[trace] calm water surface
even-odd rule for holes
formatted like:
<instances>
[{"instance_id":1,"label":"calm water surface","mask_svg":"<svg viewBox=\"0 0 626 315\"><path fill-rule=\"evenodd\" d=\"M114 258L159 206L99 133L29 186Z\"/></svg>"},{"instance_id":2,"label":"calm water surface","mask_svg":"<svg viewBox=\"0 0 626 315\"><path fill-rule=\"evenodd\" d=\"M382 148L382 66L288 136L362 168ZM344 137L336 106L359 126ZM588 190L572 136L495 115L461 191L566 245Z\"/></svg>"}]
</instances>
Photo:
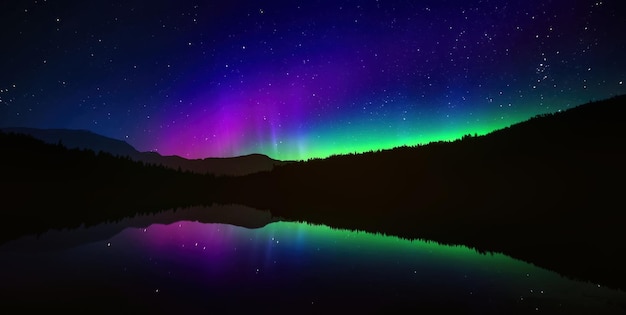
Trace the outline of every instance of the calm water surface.
<instances>
[{"instance_id":1,"label":"calm water surface","mask_svg":"<svg viewBox=\"0 0 626 315\"><path fill-rule=\"evenodd\" d=\"M154 313L197 312L203 313L253 311L284 313L353 312L376 313L413 310L452 310L461 313L492 314L507 313L582 314L625 314L626 293L609 289L596 284L573 281L550 272L500 254L482 254L462 246L445 246L431 242L405 239L293 222L272 222L260 228L250 228L221 223L203 223L190 219L173 222L155 223L157 217L143 217L130 222L120 222L68 231L52 231L38 237L27 237L0 245L0 288L3 305L46 309L59 308L81 312L94 310L127 311L136 310Z\"/></svg>"}]
</instances>

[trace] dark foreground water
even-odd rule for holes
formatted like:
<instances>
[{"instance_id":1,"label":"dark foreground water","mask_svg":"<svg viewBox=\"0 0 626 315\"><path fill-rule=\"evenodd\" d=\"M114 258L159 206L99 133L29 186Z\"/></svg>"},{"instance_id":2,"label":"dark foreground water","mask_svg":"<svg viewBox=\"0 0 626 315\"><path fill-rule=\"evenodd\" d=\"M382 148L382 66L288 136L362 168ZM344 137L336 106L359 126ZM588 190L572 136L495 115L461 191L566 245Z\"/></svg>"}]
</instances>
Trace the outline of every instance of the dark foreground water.
<instances>
[{"instance_id":1,"label":"dark foreground water","mask_svg":"<svg viewBox=\"0 0 626 315\"><path fill-rule=\"evenodd\" d=\"M292 222L277 222L266 214L247 210L217 209L206 208L188 212L180 211L68 231L52 231L38 237L30 236L0 245L0 288L2 307L18 307L20 311L62 309L83 313L98 311L161 313L239 313L244 311L268 313L383 313L427 310L436 313L453 310L457 313L496 314L530 313L537 314L625 314L626 293L589 283L577 282L500 254L482 254L462 246L446 246L426 241L406 240L393 237ZM188 217L203 214L203 221L231 222L248 226L244 227L221 223L202 223ZM226 219L219 215L210 219L212 210L232 215ZM239 221L232 213L247 217Z\"/></svg>"}]
</instances>

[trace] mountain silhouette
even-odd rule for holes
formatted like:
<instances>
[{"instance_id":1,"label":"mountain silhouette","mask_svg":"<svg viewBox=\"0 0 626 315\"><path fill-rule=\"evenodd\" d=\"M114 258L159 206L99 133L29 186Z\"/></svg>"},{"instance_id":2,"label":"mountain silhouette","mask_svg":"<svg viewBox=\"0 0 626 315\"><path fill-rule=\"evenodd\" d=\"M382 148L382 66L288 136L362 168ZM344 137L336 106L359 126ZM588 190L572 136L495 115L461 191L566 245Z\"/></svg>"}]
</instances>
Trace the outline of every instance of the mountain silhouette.
<instances>
[{"instance_id":1,"label":"mountain silhouette","mask_svg":"<svg viewBox=\"0 0 626 315\"><path fill-rule=\"evenodd\" d=\"M107 137L85 130L59 129L45 129L14 127L0 129L7 133L18 133L30 135L47 143L54 144L61 144L70 149L87 149L96 152L106 152L117 156L128 157L133 160L156 165L162 165L168 167L202 174L207 173L218 175L231 175L238 176L263 171L271 170L275 166L290 162L272 159L265 155L255 154L224 158L186 159L176 155L168 156L163 156L156 152L141 152L137 150L127 142Z\"/></svg>"}]
</instances>

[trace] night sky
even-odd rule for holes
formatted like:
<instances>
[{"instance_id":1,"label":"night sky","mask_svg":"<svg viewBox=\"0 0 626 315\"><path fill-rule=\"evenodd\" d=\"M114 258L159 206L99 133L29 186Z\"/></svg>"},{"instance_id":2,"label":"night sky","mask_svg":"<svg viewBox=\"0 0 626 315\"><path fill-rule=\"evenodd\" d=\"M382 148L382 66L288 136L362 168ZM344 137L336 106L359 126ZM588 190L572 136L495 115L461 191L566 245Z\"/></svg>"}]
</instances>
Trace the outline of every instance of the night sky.
<instances>
[{"instance_id":1,"label":"night sky","mask_svg":"<svg viewBox=\"0 0 626 315\"><path fill-rule=\"evenodd\" d=\"M116 1L3 1L0 5L0 127L81 128L126 141L139 150L190 158L221 157L261 153L277 159L301 159L427 143L439 140L453 140L465 134L483 134L535 116L626 93L626 2L618 0L610 1L561 0L545 1L434 0L430 1L142 1L132 0Z\"/></svg>"}]
</instances>

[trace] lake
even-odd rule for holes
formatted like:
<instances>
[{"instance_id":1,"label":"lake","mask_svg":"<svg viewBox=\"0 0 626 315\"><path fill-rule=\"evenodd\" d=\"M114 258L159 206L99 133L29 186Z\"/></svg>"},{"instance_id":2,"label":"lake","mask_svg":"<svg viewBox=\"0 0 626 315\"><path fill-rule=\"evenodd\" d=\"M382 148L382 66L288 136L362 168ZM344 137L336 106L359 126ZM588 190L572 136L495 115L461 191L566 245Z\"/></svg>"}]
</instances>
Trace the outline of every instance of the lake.
<instances>
[{"instance_id":1,"label":"lake","mask_svg":"<svg viewBox=\"0 0 626 315\"><path fill-rule=\"evenodd\" d=\"M453 311L457 313L484 314L538 313L551 314L623 314L626 309L626 293L595 284L571 280L554 273L498 253L481 253L463 246L450 246L422 240L413 240L297 222L283 222L267 213L239 206L183 209L71 230L50 231L38 236L27 236L0 245L0 289L2 305L19 307L23 311L62 309L75 312L112 311L120 312L139 311L154 313L201 313L254 311L280 313L318 313L322 312L383 313L406 311Z\"/></svg>"}]
</instances>

